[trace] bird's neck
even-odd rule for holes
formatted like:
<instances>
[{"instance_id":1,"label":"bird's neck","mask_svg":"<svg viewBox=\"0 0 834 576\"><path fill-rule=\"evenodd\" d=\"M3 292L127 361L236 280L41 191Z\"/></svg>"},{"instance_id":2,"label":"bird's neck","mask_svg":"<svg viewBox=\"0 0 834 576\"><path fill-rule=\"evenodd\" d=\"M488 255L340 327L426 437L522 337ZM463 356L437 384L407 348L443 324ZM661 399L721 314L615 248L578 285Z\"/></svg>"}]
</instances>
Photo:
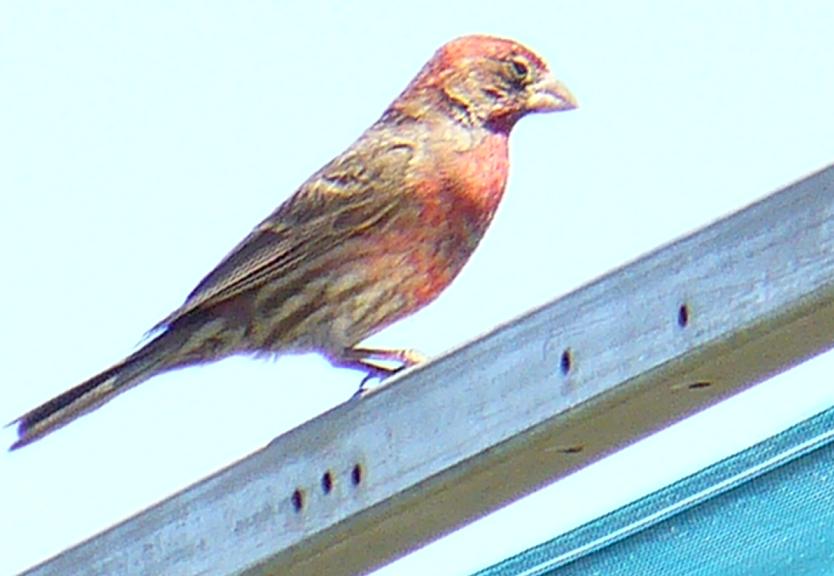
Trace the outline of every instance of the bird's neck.
<instances>
[{"instance_id":1,"label":"bird's neck","mask_svg":"<svg viewBox=\"0 0 834 576\"><path fill-rule=\"evenodd\" d=\"M392 103L382 118L393 122L410 121L433 123L442 123L449 121L468 129L487 130L507 137L518 118L516 115L508 115L495 119L490 116L491 108L478 105L465 91L457 89L456 85L449 85L442 88L421 89L413 88Z\"/></svg>"},{"instance_id":2,"label":"bird's neck","mask_svg":"<svg viewBox=\"0 0 834 576\"><path fill-rule=\"evenodd\" d=\"M446 227L456 223L466 230L467 236L477 243L489 224L504 193L509 167L507 134L493 132L483 128L477 129L467 128L448 119L440 125L434 124L428 131L436 136L425 141L427 157L432 160L425 163L423 168L414 174L417 194L422 197L428 218L436 220L432 225Z\"/></svg>"},{"instance_id":3,"label":"bird's neck","mask_svg":"<svg viewBox=\"0 0 834 576\"><path fill-rule=\"evenodd\" d=\"M480 226L485 230L492 218L504 193L509 169L508 146L508 134L494 132L486 128L470 132L470 136L473 140L472 144L453 158L451 172L457 184L455 187L457 194L464 196L476 210Z\"/></svg>"}]
</instances>

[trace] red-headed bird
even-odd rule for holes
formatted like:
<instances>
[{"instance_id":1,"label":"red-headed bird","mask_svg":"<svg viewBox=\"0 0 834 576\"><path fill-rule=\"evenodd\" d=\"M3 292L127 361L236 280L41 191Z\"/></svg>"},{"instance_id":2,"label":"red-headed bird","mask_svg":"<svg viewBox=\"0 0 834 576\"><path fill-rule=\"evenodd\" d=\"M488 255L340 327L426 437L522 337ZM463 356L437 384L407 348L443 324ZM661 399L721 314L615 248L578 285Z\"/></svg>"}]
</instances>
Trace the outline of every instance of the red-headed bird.
<instances>
[{"instance_id":1,"label":"red-headed bird","mask_svg":"<svg viewBox=\"0 0 834 576\"><path fill-rule=\"evenodd\" d=\"M321 352L335 365L362 369L376 376L392 370L376 362L393 359L404 367L419 362L421 356L406 350L378 350L359 347L360 341L431 302L460 272L484 234L504 193L508 170L508 137L515 123L528 113L569 110L577 106L573 96L553 75L542 57L513 40L476 35L459 38L442 46L380 118L346 150L305 181L295 193L262 222L199 283L182 306L156 325L157 334L142 348L110 368L16 419L18 439L10 449L22 447L105 403L119 393L165 371L242 354L278 354L286 352Z\"/></svg>"}]
</instances>

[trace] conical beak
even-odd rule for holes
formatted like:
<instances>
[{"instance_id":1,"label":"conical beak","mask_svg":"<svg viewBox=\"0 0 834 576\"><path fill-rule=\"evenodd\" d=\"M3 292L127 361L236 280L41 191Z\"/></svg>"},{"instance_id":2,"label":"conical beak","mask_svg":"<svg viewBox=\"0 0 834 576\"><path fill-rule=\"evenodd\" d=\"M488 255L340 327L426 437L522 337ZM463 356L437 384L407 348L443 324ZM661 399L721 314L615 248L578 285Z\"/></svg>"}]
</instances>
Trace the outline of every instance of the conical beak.
<instances>
[{"instance_id":1,"label":"conical beak","mask_svg":"<svg viewBox=\"0 0 834 576\"><path fill-rule=\"evenodd\" d=\"M565 85L560 82L549 74L530 86L530 95L527 101L527 107L530 112L537 112L564 111L576 108L578 104L575 98Z\"/></svg>"}]
</instances>

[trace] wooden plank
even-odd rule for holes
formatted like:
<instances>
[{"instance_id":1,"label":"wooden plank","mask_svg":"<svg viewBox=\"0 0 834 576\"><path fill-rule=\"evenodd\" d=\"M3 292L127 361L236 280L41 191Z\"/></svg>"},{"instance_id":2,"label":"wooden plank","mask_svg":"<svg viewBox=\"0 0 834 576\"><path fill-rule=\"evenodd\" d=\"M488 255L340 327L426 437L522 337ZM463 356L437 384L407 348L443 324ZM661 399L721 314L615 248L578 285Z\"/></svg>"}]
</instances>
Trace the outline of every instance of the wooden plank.
<instances>
[{"instance_id":1,"label":"wooden plank","mask_svg":"<svg viewBox=\"0 0 834 576\"><path fill-rule=\"evenodd\" d=\"M281 436L264 449L26 573L31 575L104 574L354 574L368 571L677 420L834 345L834 167L829 167L707 228L652 253L465 346L406 374L361 401L350 401Z\"/></svg>"}]
</instances>

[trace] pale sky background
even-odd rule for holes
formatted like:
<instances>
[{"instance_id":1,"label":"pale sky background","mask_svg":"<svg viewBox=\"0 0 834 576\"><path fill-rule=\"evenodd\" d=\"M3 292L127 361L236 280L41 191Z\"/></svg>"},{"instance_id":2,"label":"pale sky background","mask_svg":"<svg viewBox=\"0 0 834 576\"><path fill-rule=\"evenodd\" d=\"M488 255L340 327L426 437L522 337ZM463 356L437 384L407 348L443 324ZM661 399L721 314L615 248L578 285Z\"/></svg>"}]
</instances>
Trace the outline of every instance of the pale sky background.
<instances>
[{"instance_id":1,"label":"pale sky background","mask_svg":"<svg viewBox=\"0 0 834 576\"><path fill-rule=\"evenodd\" d=\"M482 246L456 282L429 308L373 338L375 344L440 353L803 176L834 161L834 2L671 2L659 1L515 2L212 2L6 1L0 3L0 222L3 379L0 388L0 421L5 423L130 353L148 328L172 310L229 249L315 170L344 148L380 115L439 45L473 31L517 38L542 54L581 102L576 112L526 118L517 126L511 142L512 170L505 200ZM16 573L118 522L265 445L274 437L349 398L362 377L313 357L283 357L275 362L243 358L155 378L45 440L15 453L0 452L0 574ZM834 404L831 356L820 358L617 454L380 571L384 575L465 574L569 529L757 441ZM0 447L14 440L12 428L0 432Z\"/></svg>"}]
</instances>

